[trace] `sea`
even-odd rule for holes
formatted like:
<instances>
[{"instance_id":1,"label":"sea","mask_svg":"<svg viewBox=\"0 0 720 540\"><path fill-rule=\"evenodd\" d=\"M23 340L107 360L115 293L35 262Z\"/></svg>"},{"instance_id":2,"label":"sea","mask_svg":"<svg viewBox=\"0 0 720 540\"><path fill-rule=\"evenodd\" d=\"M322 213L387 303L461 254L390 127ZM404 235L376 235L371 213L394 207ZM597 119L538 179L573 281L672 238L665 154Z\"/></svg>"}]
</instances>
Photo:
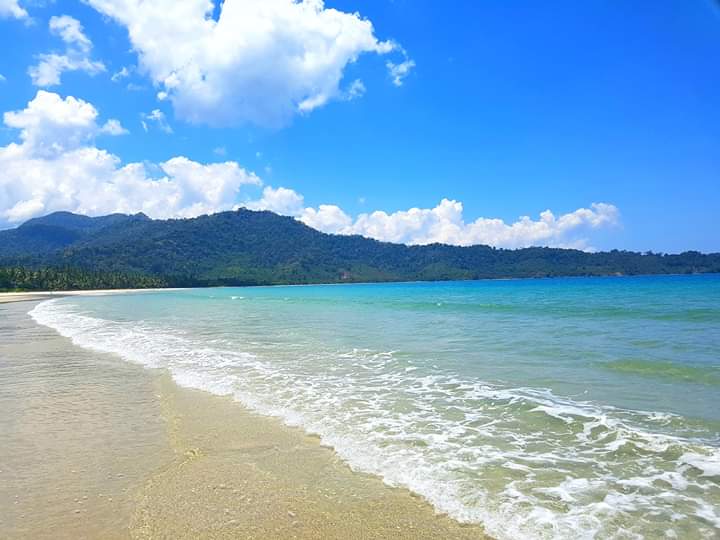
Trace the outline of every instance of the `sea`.
<instances>
[{"instance_id":1,"label":"sea","mask_svg":"<svg viewBox=\"0 0 720 540\"><path fill-rule=\"evenodd\" d=\"M113 354L121 360L168 371L179 385L230 397L259 414L274 416L317 436L354 470L379 476L389 485L407 488L459 522L480 523L496 539L549 539L720 538L720 275L584 278L218 288L53 299L34 306L30 316L82 347Z\"/></svg>"}]
</instances>

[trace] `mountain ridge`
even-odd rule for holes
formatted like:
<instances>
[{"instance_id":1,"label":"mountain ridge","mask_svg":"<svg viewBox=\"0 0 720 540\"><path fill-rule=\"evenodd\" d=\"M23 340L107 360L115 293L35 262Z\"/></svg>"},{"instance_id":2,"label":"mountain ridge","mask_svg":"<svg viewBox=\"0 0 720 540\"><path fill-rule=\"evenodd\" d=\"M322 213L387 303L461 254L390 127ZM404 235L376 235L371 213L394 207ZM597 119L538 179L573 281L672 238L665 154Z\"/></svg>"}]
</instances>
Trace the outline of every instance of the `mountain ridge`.
<instances>
[{"instance_id":1,"label":"mountain ridge","mask_svg":"<svg viewBox=\"0 0 720 540\"><path fill-rule=\"evenodd\" d=\"M704 254L693 251L672 255L618 251L591 253L570 249L535 247L512 250L479 245L466 247L437 244L410 246L379 241L363 237L327 234L311 228L293 218L268 212L241 209L194 218L153 220L143 214L91 217L62 212L32 219L15 229L0 231L0 267L24 268L30 270L67 268L75 271L128 276L143 276L170 286L249 285L467 279L572 276L657 274L720 272L720 254Z\"/></svg>"}]
</instances>

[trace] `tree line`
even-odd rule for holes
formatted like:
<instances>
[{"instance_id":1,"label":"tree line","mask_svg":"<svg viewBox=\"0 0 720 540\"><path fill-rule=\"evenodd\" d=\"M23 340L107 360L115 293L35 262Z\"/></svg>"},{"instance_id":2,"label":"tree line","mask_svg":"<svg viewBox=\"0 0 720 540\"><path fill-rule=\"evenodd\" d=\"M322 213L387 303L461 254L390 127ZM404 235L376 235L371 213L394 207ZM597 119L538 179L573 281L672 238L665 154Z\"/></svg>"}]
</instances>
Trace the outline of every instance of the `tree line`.
<instances>
[{"instance_id":1,"label":"tree line","mask_svg":"<svg viewBox=\"0 0 720 540\"><path fill-rule=\"evenodd\" d=\"M5 292L80 290L139 288L160 288L168 286L167 281L157 276L150 276L112 272L95 272L74 268L45 268L35 269L19 267L11 267L9 268L0 268L0 291Z\"/></svg>"}]
</instances>

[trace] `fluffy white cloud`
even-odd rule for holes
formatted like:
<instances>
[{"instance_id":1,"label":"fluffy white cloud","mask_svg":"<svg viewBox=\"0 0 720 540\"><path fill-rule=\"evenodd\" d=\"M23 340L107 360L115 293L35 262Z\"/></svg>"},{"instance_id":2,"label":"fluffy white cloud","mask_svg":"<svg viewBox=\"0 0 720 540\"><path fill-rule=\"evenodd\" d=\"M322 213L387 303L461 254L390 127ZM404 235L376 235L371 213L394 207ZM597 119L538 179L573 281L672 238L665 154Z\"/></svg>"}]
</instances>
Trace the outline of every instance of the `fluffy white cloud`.
<instances>
[{"instance_id":1,"label":"fluffy white cloud","mask_svg":"<svg viewBox=\"0 0 720 540\"><path fill-rule=\"evenodd\" d=\"M120 122L116 119L108 119L99 131L102 133L116 136L119 135L125 135L130 132L122 126Z\"/></svg>"},{"instance_id":2,"label":"fluffy white cloud","mask_svg":"<svg viewBox=\"0 0 720 540\"><path fill-rule=\"evenodd\" d=\"M92 47L91 41L84 35L82 26L78 20L66 15L50 17L49 25L50 31L54 34L59 36L66 44L74 46L83 51L89 51Z\"/></svg>"},{"instance_id":3,"label":"fluffy white cloud","mask_svg":"<svg viewBox=\"0 0 720 540\"><path fill-rule=\"evenodd\" d=\"M177 117L191 122L224 125L251 123L267 126L282 126L298 113L307 113L331 100L346 97L340 86L345 68L363 53L387 54L400 48L394 42L377 40L371 22L356 13L348 13L325 7L322 0L224 0L216 20L212 18L214 3L208 0L152 0L85 0L90 5L127 28L132 46L139 55L139 68L150 76L164 98L171 100ZM349 89L357 98L361 87L356 84Z\"/></svg>"},{"instance_id":4,"label":"fluffy white cloud","mask_svg":"<svg viewBox=\"0 0 720 540\"><path fill-rule=\"evenodd\" d=\"M20 130L21 145L11 145L5 148L17 147L22 149L23 153L36 156L51 157L77 148L87 143L99 133L117 135L126 133L118 120L110 119L103 127L99 127L96 122L98 114L93 105L71 96L63 99L57 94L40 90L24 110L4 113L4 123L9 127Z\"/></svg>"},{"instance_id":5,"label":"fluffy white cloud","mask_svg":"<svg viewBox=\"0 0 720 540\"><path fill-rule=\"evenodd\" d=\"M8 18L10 17L19 19L23 19L28 17L27 11L20 6L18 0L0 0L0 18Z\"/></svg>"},{"instance_id":6,"label":"fluffy white cloud","mask_svg":"<svg viewBox=\"0 0 720 540\"><path fill-rule=\"evenodd\" d=\"M51 17L49 24L50 32L62 39L66 45L65 54L50 53L38 55L39 63L29 68L28 73L36 86L48 87L60 84L62 73L66 71L84 71L91 75L106 71L103 62L91 60L89 56L92 48L92 43L83 32L83 28L79 21L67 15Z\"/></svg>"},{"instance_id":7,"label":"fluffy white cloud","mask_svg":"<svg viewBox=\"0 0 720 540\"><path fill-rule=\"evenodd\" d=\"M77 57L73 55L50 53L48 54L42 54L37 57L41 61L36 65L29 68L28 73L32 80L34 85L42 87L55 86L61 84L61 76L64 71L84 71L92 75L104 71L104 66L102 62L94 61L84 57Z\"/></svg>"},{"instance_id":8,"label":"fluffy white cloud","mask_svg":"<svg viewBox=\"0 0 720 540\"><path fill-rule=\"evenodd\" d=\"M590 208L583 208L556 217L549 209L541 213L537 221L523 215L518 221L509 224L498 218L479 218L468 223L464 220L462 203L444 198L435 208L429 209L414 208L389 214L381 211L361 215L350 225L336 231L345 234L359 234L381 240L414 244L444 243L458 245L484 244L512 248L542 245L588 248L587 239L577 236L585 230L618 224L619 210L613 205L602 203L593 203Z\"/></svg>"},{"instance_id":9,"label":"fluffy white cloud","mask_svg":"<svg viewBox=\"0 0 720 540\"><path fill-rule=\"evenodd\" d=\"M268 210L279 214L295 216L304 211L304 197L291 189L280 187L276 189L268 186L263 189L262 198L258 200L247 203L244 206L252 210Z\"/></svg>"},{"instance_id":10,"label":"fluffy white cloud","mask_svg":"<svg viewBox=\"0 0 720 540\"><path fill-rule=\"evenodd\" d=\"M498 218L481 218L468 222L464 220L462 203L444 198L436 207L428 209L413 208L388 214L382 211L361 214L354 219L339 207L334 205L320 205L316 208L304 207L304 198L292 190L284 188L273 189L269 187L264 190L262 199L246 205L250 209L265 209L295 217L309 226L324 232L339 234L356 234L383 241L419 245L434 243L443 243L463 246L481 244L510 248L537 246L575 247L581 249L589 249L588 240L582 235L589 230L616 225L619 221L619 211L614 205L603 203L593 203L590 208L582 208L556 217L550 210L543 211L537 220L524 216L509 224Z\"/></svg>"},{"instance_id":11,"label":"fluffy white cloud","mask_svg":"<svg viewBox=\"0 0 720 540\"><path fill-rule=\"evenodd\" d=\"M307 225L324 232L343 234L353 234L353 222L352 218L336 205L332 205L322 204L316 209L308 207L303 210L299 215L299 219Z\"/></svg>"},{"instance_id":12,"label":"fluffy white cloud","mask_svg":"<svg viewBox=\"0 0 720 540\"><path fill-rule=\"evenodd\" d=\"M109 120L102 127L97 123L98 113L92 104L72 97L62 98L54 93L40 91L24 110L4 113L4 122L8 127L20 130L20 141L0 148L0 223L8 225L57 210L66 210L95 215L117 212L133 213L142 211L154 217L187 217L229 209L236 206L241 185L261 185L260 179L234 162L201 164L179 156L154 166L138 163L123 165L118 157L93 145L94 137L103 134L117 135L125 132L118 121ZM155 168L158 174L149 174Z\"/></svg>"},{"instance_id":13,"label":"fluffy white cloud","mask_svg":"<svg viewBox=\"0 0 720 540\"><path fill-rule=\"evenodd\" d=\"M98 112L92 104L73 97L62 98L56 94L40 90L24 110L4 113L5 126L19 130L19 141L0 148L0 225L8 225L57 210L68 210L91 215L144 212L155 218L188 217L236 208L240 200L248 198L240 190L245 186L262 186L261 180L234 162L204 164L179 156L158 164L131 163L123 165L118 157L93 145L96 136L125 134L120 123L112 119L98 124ZM381 240L411 244L445 243L459 245L484 244L510 248L540 245L588 248L587 234L593 230L619 223L619 210L611 204L599 203L557 216L547 209L536 219L525 216L510 224L500 219L480 218L466 222L461 202L444 199L434 208L417 208L391 213L377 211L352 217L336 205L306 206L303 196L291 188L265 186L260 199L244 203L247 208L258 210L264 209L291 216L318 230L339 234L357 234Z\"/></svg>"}]
</instances>

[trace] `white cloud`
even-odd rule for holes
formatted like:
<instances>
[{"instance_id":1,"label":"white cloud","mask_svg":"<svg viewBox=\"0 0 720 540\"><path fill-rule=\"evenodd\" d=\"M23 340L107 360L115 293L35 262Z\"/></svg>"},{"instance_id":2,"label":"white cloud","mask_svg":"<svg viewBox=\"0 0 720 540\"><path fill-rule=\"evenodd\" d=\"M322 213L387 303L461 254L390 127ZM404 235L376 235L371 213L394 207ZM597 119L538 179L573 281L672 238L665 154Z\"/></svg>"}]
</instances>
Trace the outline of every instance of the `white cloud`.
<instances>
[{"instance_id":1,"label":"white cloud","mask_svg":"<svg viewBox=\"0 0 720 540\"><path fill-rule=\"evenodd\" d=\"M149 113L143 114L141 116L141 123L145 132L149 131L148 123L145 120L156 124L160 130L168 134L173 134L173 129L168 123L166 117L164 113L157 108Z\"/></svg>"},{"instance_id":2,"label":"white cloud","mask_svg":"<svg viewBox=\"0 0 720 540\"><path fill-rule=\"evenodd\" d=\"M6 81L6 77L4 75L0 74L0 82L4 82Z\"/></svg>"},{"instance_id":3,"label":"white cloud","mask_svg":"<svg viewBox=\"0 0 720 540\"><path fill-rule=\"evenodd\" d=\"M385 63L393 83L395 86L399 87L403 85L405 77L407 77L416 64L413 60L407 58L402 62L397 64L390 61Z\"/></svg>"},{"instance_id":4,"label":"white cloud","mask_svg":"<svg viewBox=\"0 0 720 540\"><path fill-rule=\"evenodd\" d=\"M20 6L18 0L0 0L0 18L11 18L24 19L28 17L27 11Z\"/></svg>"},{"instance_id":5,"label":"white cloud","mask_svg":"<svg viewBox=\"0 0 720 540\"><path fill-rule=\"evenodd\" d=\"M550 210L543 211L536 221L525 215L512 224L496 218L480 218L466 223L463 214L463 204L457 201L443 199L436 207L428 209L415 208L391 213L380 211L361 214L354 219L338 206L325 204L316 208L304 207L304 197L291 189L266 187L260 200L244 205L251 209L265 209L295 217L309 226L324 232L349 235L355 234L383 241L416 245L443 243L463 246L481 244L510 248L537 246L575 247L581 249L590 249L588 240L582 235L590 230L619 224L619 211L615 206L604 203L593 203L590 208L583 208L556 217Z\"/></svg>"},{"instance_id":6,"label":"white cloud","mask_svg":"<svg viewBox=\"0 0 720 540\"><path fill-rule=\"evenodd\" d=\"M122 126L119 120L115 119L108 119L100 130L101 133L103 133L115 136L129 134L129 131Z\"/></svg>"},{"instance_id":7,"label":"white cloud","mask_svg":"<svg viewBox=\"0 0 720 540\"><path fill-rule=\"evenodd\" d=\"M79 49L88 52L92 47L92 43L83 32L83 28L79 21L70 16L64 15L50 17L49 26L51 33L59 36L67 45L75 46Z\"/></svg>"},{"instance_id":8,"label":"white cloud","mask_svg":"<svg viewBox=\"0 0 720 540\"><path fill-rule=\"evenodd\" d=\"M83 34L83 28L79 21L67 15L51 17L49 24L50 32L62 39L66 45L65 54L49 53L38 55L39 63L29 68L28 73L36 86L46 87L60 84L62 73L66 71L84 71L91 75L106 71L103 62L91 60L89 56L93 43Z\"/></svg>"},{"instance_id":9,"label":"white cloud","mask_svg":"<svg viewBox=\"0 0 720 540\"><path fill-rule=\"evenodd\" d=\"M29 68L28 73L32 79L34 85L43 87L55 86L61 84L61 76L64 71L84 71L92 75L104 71L104 65L100 62L93 61L87 58L78 58L71 55L61 55L53 53L37 55L40 62L36 65Z\"/></svg>"},{"instance_id":10,"label":"white cloud","mask_svg":"<svg viewBox=\"0 0 720 540\"><path fill-rule=\"evenodd\" d=\"M40 90L24 110L4 113L6 127L19 130L19 141L0 148L0 224L8 225L57 210L67 210L92 215L144 212L155 218L188 217L235 208L245 197L242 186L262 186L261 180L234 162L203 164L179 155L156 165L139 163L122 164L120 158L93 145L95 137L105 134L118 135L125 131L115 119L98 124L98 112L92 104L73 97L62 98L56 94ZM511 248L541 245L588 249L591 231L619 224L619 210L611 204L599 203L557 216L547 209L536 219L524 216L509 224L498 218L480 218L466 222L462 203L444 198L435 208L417 208L389 213L382 211L361 214L354 218L336 205L323 204L315 208L306 206L302 195L289 188L265 186L261 198L243 204L250 209L265 209L294 217L316 229L335 234L357 234L380 240L412 244L445 243L459 245L485 244Z\"/></svg>"},{"instance_id":11,"label":"white cloud","mask_svg":"<svg viewBox=\"0 0 720 540\"><path fill-rule=\"evenodd\" d=\"M40 90L26 108L20 111L6 112L3 117L6 126L20 130L21 145L9 145L6 149L16 146L35 156L53 156L75 149L88 143L99 133L119 134L117 128L123 129L117 120L109 120L105 128L100 128L96 122L98 114L92 104L70 96L64 99L57 94Z\"/></svg>"},{"instance_id":12,"label":"white cloud","mask_svg":"<svg viewBox=\"0 0 720 540\"><path fill-rule=\"evenodd\" d=\"M284 125L297 113L307 113L334 99L342 99L345 93L340 88L345 68L364 53L386 54L400 47L393 42L377 40L371 22L356 13L348 13L325 7L322 0L226 0L221 6L217 21L211 17L214 3L207 0L191 0L180 2L173 0L86 0L90 5L127 28L132 46L139 55L139 68L150 76L162 96L172 101L177 117L191 122L224 125L248 123L276 127ZM355 85L355 98L359 94L359 86Z\"/></svg>"},{"instance_id":13,"label":"white cloud","mask_svg":"<svg viewBox=\"0 0 720 540\"><path fill-rule=\"evenodd\" d=\"M282 187L276 189L268 186L263 189L262 198L258 200L247 203L244 206L252 210L268 210L279 214L296 216L303 212L304 208L304 198L294 190Z\"/></svg>"},{"instance_id":14,"label":"white cloud","mask_svg":"<svg viewBox=\"0 0 720 540\"><path fill-rule=\"evenodd\" d=\"M331 205L321 204L317 209L311 208L305 208L298 218L307 225L324 232L343 234L354 234L352 231L353 222L352 218L336 205Z\"/></svg>"},{"instance_id":15,"label":"white cloud","mask_svg":"<svg viewBox=\"0 0 720 540\"><path fill-rule=\"evenodd\" d=\"M20 130L19 141L0 148L0 224L8 225L57 210L66 210L92 215L100 215L115 212L133 213L142 211L154 217L188 217L230 209L237 205L242 185L261 185L260 179L234 162L202 164L181 156L172 158L153 167L140 163L122 164L118 157L94 146L94 137L103 133L118 134L123 130L118 122L108 121L101 128L97 122L98 112L92 104L72 97L63 98L53 93L40 91L24 110L4 113L4 122L8 127ZM159 175L151 177L149 169L159 170Z\"/></svg>"},{"instance_id":16,"label":"white cloud","mask_svg":"<svg viewBox=\"0 0 720 540\"><path fill-rule=\"evenodd\" d=\"M114 73L111 77L111 81L114 82L118 82L125 78L129 77L130 75L130 70L129 68L124 66L118 71Z\"/></svg>"},{"instance_id":17,"label":"white cloud","mask_svg":"<svg viewBox=\"0 0 720 540\"><path fill-rule=\"evenodd\" d=\"M355 99L362 97L366 93L366 88L364 84L360 79L355 79L350 85L344 93L344 99L349 101Z\"/></svg>"},{"instance_id":18,"label":"white cloud","mask_svg":"<svg viewBox=\"0 0 720 540\"><path fill-rule=\"evenodd\" d=\"M617 224L619 220L619 212L615 206L603 203L593 203L590 208L583 208L556 217L550 210L543 211L536 221L525 215L509 224L498 218L481 218L468 222L464 219L462 202L444 199L433 209L414 208L389 214L379 211L359 215L352 225L336 231L345 234L359 234L380 240L413 244L445 243L456 245L486 244L501 247L515 248L538 245L588 247L587 240L580 236L584 231Z\"/></svg>"},{"instance_id":19,"label":"white cloud","mask_svg":"<svg viewBox=\"0 0 720 540\"><path fill-rule=\"evenodd\" d=\"M213 153L216 155L220 156L224 156L227 154L227 150L226 147L222 146L221 146L213 149Z\"/></svg>"}]
</instances>

